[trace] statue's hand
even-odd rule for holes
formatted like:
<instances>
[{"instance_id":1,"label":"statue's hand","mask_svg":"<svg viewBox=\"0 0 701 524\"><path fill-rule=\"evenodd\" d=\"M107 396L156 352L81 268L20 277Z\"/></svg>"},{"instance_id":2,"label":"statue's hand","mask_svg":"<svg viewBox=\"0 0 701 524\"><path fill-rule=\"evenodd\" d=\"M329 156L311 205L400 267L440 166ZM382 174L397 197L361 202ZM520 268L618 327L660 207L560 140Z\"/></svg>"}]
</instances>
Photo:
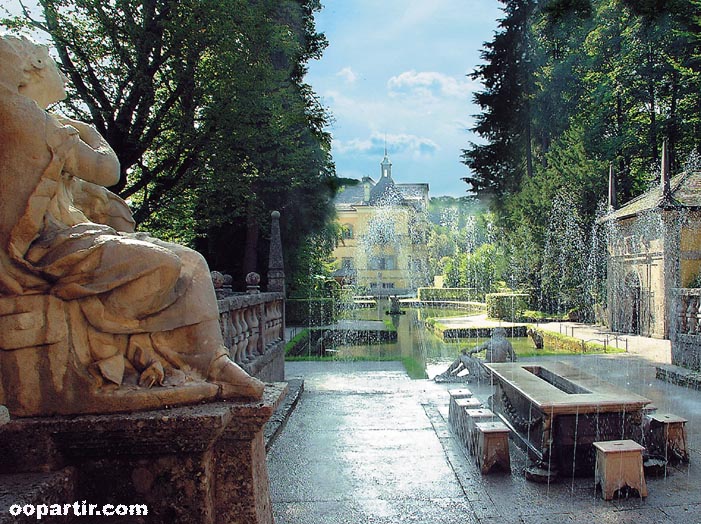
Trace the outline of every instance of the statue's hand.
<instances>
[{"instance_id":1,"label":"statue's hand","mask_svg":"<svg viewBox=\"0 0 701 524\"><path fill-rule=\"evenodd\" d=\"M68 124L63 126L63 129L66 130L69 136L78 135L76 136L80 137L80 133L78 129L72 125Z\"/></svg>"},{"instance_id":2,"label":"statue's hand","mask_svg":"<svg viewBox=\"0 0 701 524\"><path fill-rule=\"evenodd\" d=\"M64 127L73 129L82 141L96 149L102 145L103 140L100 134L92 125L60 115L53 115Z\"/></svg>"},{"instance_id":3,"label":"statue's hand","mask_svg":"<svg viewBox=\"0 0 701 524\"><path fill-rule=\"evenodd\" d=\"M56 127L50 132L47 138L47 142L50 148L57 154L65 157L69 155L71 151L75 148L80 141L79 131L74 127L70 125Z\"/></svg>"}]
</instances>

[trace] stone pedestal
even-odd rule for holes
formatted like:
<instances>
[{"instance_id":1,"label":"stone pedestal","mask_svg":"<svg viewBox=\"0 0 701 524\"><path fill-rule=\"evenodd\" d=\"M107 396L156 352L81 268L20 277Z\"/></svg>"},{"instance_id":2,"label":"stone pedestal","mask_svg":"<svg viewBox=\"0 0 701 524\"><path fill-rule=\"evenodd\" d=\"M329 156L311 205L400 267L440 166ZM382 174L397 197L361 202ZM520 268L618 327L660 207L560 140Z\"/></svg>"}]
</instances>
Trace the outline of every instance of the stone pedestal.
<instances>
[{"instance_id":1,"label":"stone pedestal","mask_svg":"<svg viewBox=\"0 0 701 524\"><path fill-rule=\"evenodd\" d=\"M461 410L464 408L459 408L455 402L459 399L465 399L472 398L473 394L469 389L462 388L460 389L452 389L448 391L449 395L449 421L451 425L458 434L461 435L461 421L462 415Z\"/></svg>"},{"instance_id":2,"label":"stone pedestal","mask_svg":"<svg viewBox=\"0 0 701 524\"><path fill-rule=\"evenodd\" d=\"M137 413L87 416L16 419L0 427L0 473L13 473L57 470L69 466L75 469L75 498L94 504L146 504L149 514L140 521L146 523L249 524L273 524L269 493L263 427L286 392L286 383L267 384L263 400L258 402L220 402Z\"/></svg>"}]
</instances>

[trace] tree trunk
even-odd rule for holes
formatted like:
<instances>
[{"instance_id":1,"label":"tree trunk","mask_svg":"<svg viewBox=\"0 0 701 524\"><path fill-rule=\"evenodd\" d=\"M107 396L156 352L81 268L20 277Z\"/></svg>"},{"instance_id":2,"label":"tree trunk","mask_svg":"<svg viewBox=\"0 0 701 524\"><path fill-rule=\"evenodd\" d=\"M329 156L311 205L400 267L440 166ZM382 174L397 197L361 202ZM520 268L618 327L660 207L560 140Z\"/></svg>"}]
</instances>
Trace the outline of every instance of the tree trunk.
<instances>
[{"instance_id":1,"label":"tree trunk","mask_svg":"<svg viewBox=\"0 0 701 524\"><path fill-rule=\"evenodd\" d=\"M533 178L533 166L532 151L531 128L530 113L528 110L527 114L526 131L525 142L526 150L527 170L527 174L528 178Z\"/></svg>"},{"instance_id":2,"label":"tree trunk","mask_svg":"<svg viewBox=\"0 0 701 524\"><path fill-rule=\"evenodd\" d=\"M670 114L668 130L667 129L669 151L670 173L674 173L676 166L676 144L678 136L679 128L677 124L677 111L679 92L679 77L678 73L675 69L672 74L672 83L670 107Z\"/></svg>"}]
</instances>

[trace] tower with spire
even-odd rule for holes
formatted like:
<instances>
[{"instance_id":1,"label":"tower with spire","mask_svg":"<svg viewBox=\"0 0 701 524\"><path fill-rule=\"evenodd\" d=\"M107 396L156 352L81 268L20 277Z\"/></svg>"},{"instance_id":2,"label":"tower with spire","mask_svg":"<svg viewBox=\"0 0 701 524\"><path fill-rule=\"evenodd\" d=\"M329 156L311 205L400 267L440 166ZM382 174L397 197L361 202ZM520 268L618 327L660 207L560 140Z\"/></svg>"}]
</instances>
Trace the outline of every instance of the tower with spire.
<instances>
[{"instance_id":1,"label":"tower with spire","mask_svg":"<svg viewBox=\"0 0 701 524\"><path fill-rule=\"evenodd\" d=\"M386 143L385 141L384 157L381 163L381 177L383 178L387 177L391 178L391 173L392 165L389 159L387 149Z\"/></svg>"}]
</instances>

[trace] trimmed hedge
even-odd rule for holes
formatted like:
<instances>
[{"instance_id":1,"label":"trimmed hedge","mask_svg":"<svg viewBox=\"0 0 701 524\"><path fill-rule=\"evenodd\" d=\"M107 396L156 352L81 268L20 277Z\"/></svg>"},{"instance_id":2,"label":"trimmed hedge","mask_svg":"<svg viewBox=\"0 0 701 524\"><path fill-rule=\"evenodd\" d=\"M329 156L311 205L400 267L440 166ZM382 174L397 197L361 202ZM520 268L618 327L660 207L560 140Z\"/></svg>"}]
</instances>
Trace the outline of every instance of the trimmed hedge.
<instances>
[{"instance_id":1,"label":"trimmed hedge","mask_svg":"<svg viewBox=\"0 0 701 524\"><path fill-rule=\"evenodd\" d=\"M590 352L598 353L604 351L605 349L609 352L618 352L622 351L612 346L605 347L600 341L590 341L584 342L581 340L567 335L543 330L538 332L543 336L544 347L550 349L566 351L575 353Z\"/></svg>"},{"instance_id":2,"label":"trimmed hedge","mask_svg":"<svg viewBox=\"0 0 701 524\"><path fill-rule=\"evenodd\" d=\"M418 301L443 301L447 300L464 301L470 301L472 295L474 295L475 288L446 288L424 287L420 287L417 291Z\"/></svg>"},{"instance_id":3,"label":"trimmed hedge","mask_svg":"<svg viewBox=\"0 0 701 524\"><path fill-rule=\"evenodd\" d=\"M491 293L486 295L485 299L487 307L487 316L491 318L512 321L516 321L520 318L522 314L527 308L527 302L529 295L524 293Z\"/></svg>"},{"instance_id":4,"label":"trimmed hedge","mask_svg":"<svg viewBox=\"0 0 701 524\"><path fill-rule=\"evenodd\" d=\"M334 322L334 312L335 300L330 298L314 298L312 299L287 299L285 307L285 316L286 324L292 326L299 326L312 327L328 325Z\"/></svg>"}]
</instances>

